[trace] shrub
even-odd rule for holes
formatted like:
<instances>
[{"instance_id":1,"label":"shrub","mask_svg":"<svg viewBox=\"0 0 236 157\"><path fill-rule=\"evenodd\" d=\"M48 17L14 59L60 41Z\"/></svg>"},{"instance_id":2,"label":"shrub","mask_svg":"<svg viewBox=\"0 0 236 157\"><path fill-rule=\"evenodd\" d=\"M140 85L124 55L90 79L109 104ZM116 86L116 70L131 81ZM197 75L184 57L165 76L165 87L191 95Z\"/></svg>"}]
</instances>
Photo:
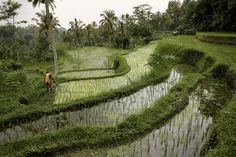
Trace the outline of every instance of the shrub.
<instances>
[{"instance_id":1,"label":"shrub","mask_svg":"<svg viewBox=\"0 0 236 157\"><path fill-rule=\"evenodd\" d=\"M22 64L18 62L11 62L11 66L13 70L17 70L21 68L22 68Z\"/></svg>"},{"instance_id":2,"label":"shrub","mask_svg":"<svg viewBox=\"0 0 236 157\"><path fill-rule=\"evenodd\" d=\"M179 54L180 56L180 62L184 64L196 65L196 64L204 55L204 53L199 51L195 49L188 48L186 49L181 49Z\"/></svg>"},{"instance_id":3,"label":"shrub","mask_svg":"<svg viewBox=\"0 0 236 157\"><path fill-rule=\"evenodd\" d=\"M116 69L116 73L122 73L126 71L129 71L130 69L129 65L128 65L127 61L124 57L120 56L118 56L114 61L113 67Z\"/></svg>"},{"instance_id":4,"label":"shrub","mask_svg":"<svg viewBox=\"0 0 236 157\"><path fill-rule=\"evenodd\" d=\"M228 66L224 64L219 64L215 66L211 72L212 77L218 79L225 78L226 74L229 69L229 66Z\"/></svg>"},{"instance_id":5,"label":"shrub","mask_svg":"<svg viewBox=\"0 0 236 157\"><path fill-rule=\"evenodd\" d=\"M216 79L224 80L226 83L230 88L230 89L234 90L236 87L236 77L235 73L231 70L230 69L228 65L222 64L217 64L213 69L211 72L211 76Z\"/></svg>"},{"instance_id":6,"label":"shrub","mask_svg":"<svg viewBox=\"0 0 236 157\"><path fill-rule=\"evenodd\" d=\"M29 103L26 97L22 96L18 98L20 99L19 100L20 104L29 105Z\"/></svg>"}]
</instances>

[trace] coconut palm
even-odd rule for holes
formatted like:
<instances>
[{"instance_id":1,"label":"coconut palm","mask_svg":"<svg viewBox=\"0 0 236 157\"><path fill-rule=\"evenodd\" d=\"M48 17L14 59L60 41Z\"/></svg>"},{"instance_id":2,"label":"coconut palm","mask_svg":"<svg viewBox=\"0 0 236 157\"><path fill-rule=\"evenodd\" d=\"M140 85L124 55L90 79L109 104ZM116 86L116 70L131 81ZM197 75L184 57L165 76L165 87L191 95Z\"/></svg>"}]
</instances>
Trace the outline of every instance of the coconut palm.
<instances>
[{"instance_id":1,"label":"coconut palm","mask_svg":"<svg viewBox=\"0 0 236 157\"><path fill-rule=\"evenodd\" d=\"M91 37L92 31L92 26L93 25L89 24L84 28L86 28L87 36L87 37L90 47L92 44L91 38L93 37Z\"/></svg>"},{"instance_id":2,"label":"coconut palm","mask_svg":"<svg viewBox=\"0 0 236 157\"><path fill-rule=\"evenodd\" d=\"M97 24L94 20L91 24L94 29L96 29L97 25Z\"/></svg>"},{"instance_id":3,"label":"coconut palm","mask_svg":"<svg viewBox=\"0 0 236 157\"><path fill-rule=\"evenodd\" d=\"M104 10L102 14L99 15L104 19L100 20L100 24L105 26L106 29L112 33L113 33L116 27L116 23L118 18L115 16L115 12L112 10L105 10L105 12Z\"/></svg>"},{"instance_id":4,"label":"coconut palm","mask_svg":"<svg viewBox=\"0 0 236 157\"><path fill-rule=\"evenodd\" d=\"M116 23L118 19L113 10L105 10L105 12L104 10L102 14L99 15L104 19L100 20L100 23L103 28L104 27L105 30L109 33L110 33L109 41L110 43L112 39L113 45L115 45L114 36L115 28L116 30L117 26Z\"/></svg>"},{"instance_id":5,"label":"coconut palm","mask_svg":"<svg viewBox=\"0 0 236 157\"><path fill-rule=\"evenodd\" d=\"M69 24L70 24L70 29L68 31L72 33L72 34L75 38L77 47L79 47L79 45L83 45L82 44L81 40L83 36L83 29L85 26L86 25L82 22L84 21L78 20L75 18L73 22L72 20Z\"/></svg>"},{"instance_id":6,"label":"coconut palm","mask_svg":"<svg viewBox=\"0 0 236 157\"><path fill-rule=\"evenodd\" d=\"M41 4L44 4L45 5L46 15L46 27L48 34L47 32L48 37L47 37L50 44L51 48L53 52L54 64L54 71L56 75L58 71L58 67L57 54L56 50L52 36L52 34L51 34L53 30L52 27L52 20L50 10L51 7L52 11L55 7L55 3L54 5L55 0L28 0L29 3L30 1L33 5L33 7L35 7Z\"/></svg>"},{"instance_id":7,"label":"coconut palm","mask_svg":"<svg viewBox=\"0 0 236 157\"><path fill-rule=\"evenodd\" d=\"M36 22L36 23L39 27L40 28L40 32L46 32L47 34L47 24L46 15L45 11L40 11L42 12L37 12L36 14L38 18L39 19L33 18L32 20ZM53 17L52 13L50 17L50 18L52 30L55 31L57 31L57 27L60 26L59 21L57 17Z\"/></svg>"}]
</instances>

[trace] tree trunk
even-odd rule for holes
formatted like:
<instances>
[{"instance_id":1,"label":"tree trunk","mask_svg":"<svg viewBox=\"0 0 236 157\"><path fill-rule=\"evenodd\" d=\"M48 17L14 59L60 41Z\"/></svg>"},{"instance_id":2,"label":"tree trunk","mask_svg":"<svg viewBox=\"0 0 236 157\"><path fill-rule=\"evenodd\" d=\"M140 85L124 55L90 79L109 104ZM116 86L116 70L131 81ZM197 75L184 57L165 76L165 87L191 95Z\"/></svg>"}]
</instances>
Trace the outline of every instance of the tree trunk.
<instances>
[{"instance_id":1,"label":"tree trunk","mask_svg":"<svg viewBox=\"0 0 236 157\"><path fill-rule=\"evenodd\" d=\"M55 45L52 34L51 18L49 7L51 6L49 6L50 4L50 0L45 0L46 17L47 23L47 27L48 31L47 29L48 35L48 41L50 45L50 47L53 53L54 63L54 74L57 75L58 71L58 61L57 52L55 46Z\"/></svg>"},{"instance_id":2,"label":"tree trunk","mask_svg":"<svg viewBox=\"0 0 236 157\"><path fill-rule=\"evenodd\" d=\"M20 63L20 53L18 48L17 53L17 62Z\"/></svg>"},{"instance_id":3,"label":"tree trunk","mask_svg":"<svg viewBox=\"0 0 236 157\"><path fill-rule=\"evenodd\" d=\"M90 35L89 31L87 35L88 35L88 37L89 45L92 46Z\"/></svg>"},{"instance_id":4,"label":"tree trunk","mask_svg":"<svg viewBox=\"0 0 236 157\"><path fill-rule=\"evenodd\" d=\"M12 19L12 24L14 27L15 23L15 16L13 16Z\"/></svg>"}]
</instances>

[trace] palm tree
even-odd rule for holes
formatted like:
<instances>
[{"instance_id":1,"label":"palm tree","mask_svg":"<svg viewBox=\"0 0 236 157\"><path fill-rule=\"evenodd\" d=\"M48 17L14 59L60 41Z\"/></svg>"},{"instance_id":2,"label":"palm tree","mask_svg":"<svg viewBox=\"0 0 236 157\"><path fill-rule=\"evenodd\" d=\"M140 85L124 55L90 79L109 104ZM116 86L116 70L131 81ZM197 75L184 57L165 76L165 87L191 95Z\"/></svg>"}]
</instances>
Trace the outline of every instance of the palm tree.
<instances>
[{"instance_id":1,"label":"palm tree","mask_svg":"<svg viewBox=\"0 0 236 157\"><path fill-rule=\"evenodd\" d=\"M77 47L79 47L79 45L82 45L81 40L81 39L83 35L83 29L85 26L86 25L82 23L84 22L80 20L77 20L75 17L74 21L72 21L68 24L70 24L70 27L69 32L70 32L75 36L76 42Z\"/></svg>"},{"instance_id":2,"label":"palm tree","mask_svg":"<svg viewBox=\"0 0 236 157\"><path fill-rule=\"evenodd\" d=\"M105 26L106 28L107 26L108 32L109 30L112 34L113 33L116 27L116 22L118 18L115 16L115 12L112 10L106 10L101 14L99 15L104 18L101 20L100 19L100 24Z\"/></svg>"},{"instance_id":3,"label":"palm tree","mask_svg":"<svg viewBox=\"0 0 236 157\"><path fill-rule=\"evenodd\" d=\"M29 3L30 1L33 5L33 7L35 7L41 4L41 3L45 5L46 15L46 19L47 23L46 21L47 25L47 29L50 30L50 26L51 20L50 16L51 16L50 10L50 6L52 10L53 10L55 6L54 2L56 1L54 0L28 0Z\"/></svg>"},{"instance_id":4,"label":"palm tree","mask_svg":"<svg viewBox=\"0 0 236 157\"><path fill-rule=\"evenodd\" d=\"M54 71L56 75L58 71L58 61L57 61L58 59L56 50L53 38L52 39L52 34L51 34L53 30L52 27L52 20L51 16L52 14L50 12L50 6L52 10L53 10L55 6L54 2L56 1L54 0L28 0L29 3L30 1L33 5L33 7L37 7L36 6L41 4L41 3L45 5L46 15L46 29L48 33L47 32L48 38L47 36L50 45L53 52L54 64Z\"/></svg>"},{"instance_id":5,"label":"palm tree","mask_svg":"<svg viewBox=\"0 0 236 157\"><path fill-rule=\"evenodd\" d=\"M96 29L97 25L98 24L94 21L93 20L92 24L91 24L94 29Z\"/></svg>"},{"instance_id":6,"label":"palm tree","mask_svg":"<svg viewBox=\"0 0 236 157\"><path fill-rule=\"evenodd\" d=\"M36 14L38 17L38 19L34 18L31 20L35 21L38 26L39 26L40 30L39 29L40 33L45 32L46 36L48 36L47 33L48 33L47 30L47 24L46 15L45 11L40 11L42 12L37 12ZM52 13L50 17L51 24L51 27L52 31L57 31L57 27L61 25L60 24L59 21L57 17L53 17Z\"/></svg>"},{"instance_id":7,"label":"palm tree","mask_svg":"<svg viewBox=\"0 0 236 157\"><path fill-rule=\"evenodd\" d=\"M106 28L107 30L111 35L111 39L114 45L115 45L114 39L113 35L114 37L114 32L117 27L116 23L118 19L116 15L115 17L115 12L112 10L106 10L101 14L99 15L104 18L101 20L100 21L101 26L104 26L105 30ZM110 38L109 39L110 41Z\"/></svg>"},{"instance_id":8,"label":"palm tree","mask_svg":"<svg viewBox=\"0 0 236 157\"><path fill-rule=\"evenodd\" d=\"M89 24L85 27L86 29L87 33L87 37L90 47L92 45L91 38L92 30L92 26L93 25Z\"/></svg>"}]
</instances>

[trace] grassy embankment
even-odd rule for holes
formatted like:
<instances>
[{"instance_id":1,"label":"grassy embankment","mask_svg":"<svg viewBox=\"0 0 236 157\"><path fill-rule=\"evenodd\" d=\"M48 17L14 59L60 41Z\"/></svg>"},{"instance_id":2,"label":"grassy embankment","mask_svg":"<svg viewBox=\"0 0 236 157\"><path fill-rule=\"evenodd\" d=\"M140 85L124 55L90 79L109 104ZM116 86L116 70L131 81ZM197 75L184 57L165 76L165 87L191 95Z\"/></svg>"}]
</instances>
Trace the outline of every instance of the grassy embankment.
<instances>
[{"instance_id":1,"label":"grassy embankment","mask_svg":"<svg viewBox=\"0 0 236 157\"><path fill-rule=\"evenodd\" d=\"M200 40L200 41L212 43L218 44L235 45L236 45L236 33L227 33L211 32L199 32L198 34L197 32L196 38Z\"/></svg>"},{"instance_id":2,"label":"grassy embankment","mask_svg":"<svg viewBox=\"0 0 236 157\"><path fill-rule=\"evenodd\" d=\"M33 104L33 106L37 106L39 107L44 104L44 102L52 102L51 96L47 95L46 93L47 93L43 83L43 77L44 71L41 69L44 69L51 65L47 64L49 63L37 63L33 65L31 64L23 64L23 67L18 69L13 69L12 66L11 62L7 61L0 61L0 70L1 68L0 76L1 80L0 85L1 90L0 101L0 119L4 118L6 115L10 115L12 114L17 115L20 109L23 112Z\"/></svg>"}]
</instances>

